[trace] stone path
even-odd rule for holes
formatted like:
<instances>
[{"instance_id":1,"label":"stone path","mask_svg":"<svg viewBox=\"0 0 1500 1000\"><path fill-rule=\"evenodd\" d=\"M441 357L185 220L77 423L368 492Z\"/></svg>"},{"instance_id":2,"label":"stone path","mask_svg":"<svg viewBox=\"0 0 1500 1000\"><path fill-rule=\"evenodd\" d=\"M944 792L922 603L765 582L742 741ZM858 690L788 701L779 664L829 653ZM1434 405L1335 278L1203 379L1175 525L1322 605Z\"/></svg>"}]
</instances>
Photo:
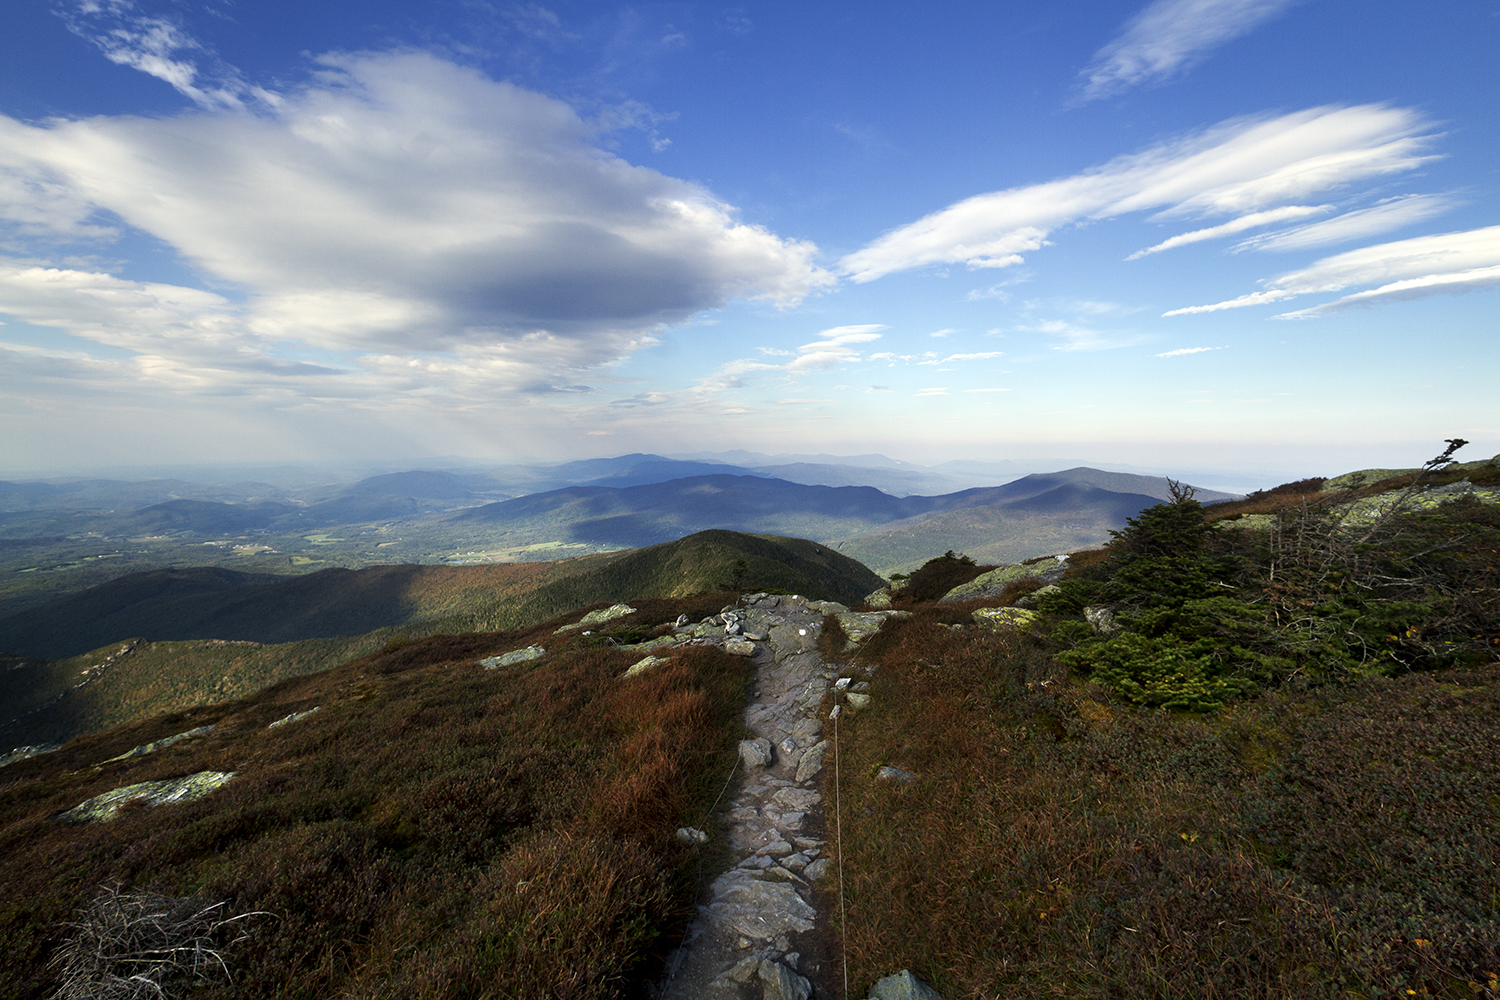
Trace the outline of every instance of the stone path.
<instances>
[{"instance_id":1,"label":"stone path","mask_svg":"<svg viewBox=\"0 0 1500 1000\"><path fill-rule=\"evenodd\" d=\"M819 706L839 674L820 658L816 646L825 614L847 612L842 605L783 596L752 595L740 606L694 628L702 642L721 642L732 651L748 652L751 642L758 678L744 717L753 738L741 744L742 781L724 816L736 864L715 878L681 948L673 954L656 994L662 1000L807 1000L824 964L812 886L822 877L835 874L825 850L823 803L818 780L829 746L823 739Z\"/></svg>"}]
</instances>

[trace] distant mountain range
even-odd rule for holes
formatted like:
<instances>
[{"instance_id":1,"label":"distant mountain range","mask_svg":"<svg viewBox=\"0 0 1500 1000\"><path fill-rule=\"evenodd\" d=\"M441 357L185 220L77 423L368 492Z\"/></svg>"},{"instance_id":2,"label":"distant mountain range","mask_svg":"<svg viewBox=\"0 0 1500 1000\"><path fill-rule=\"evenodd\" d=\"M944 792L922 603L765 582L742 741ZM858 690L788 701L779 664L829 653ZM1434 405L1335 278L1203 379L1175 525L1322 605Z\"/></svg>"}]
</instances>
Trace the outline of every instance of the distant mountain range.
<instances>
[{"instance_id":1,"label":"distant mountain range","mask_svg":"<svg viewBox=\"0 0 1500 1000\"><path fill-rule=\"evenodd\" d=\"M1029 476L1002 486L967 490L939 496L893 496L868 486L813 486L748 475L708 475L628 487L569 487L477 507L456 516L452 523L502 533L514 544L554 539L597 546L631 547L652 544L712 527L741 531L791 534L834 545L882 573L908 568L948 549L963 547L975 556L1017 559L1100 544L1130 516L1170 496L1165 479L1074 468L1065 472ZM1203 491L1205 503L1232 498L1227 494Z\"/></svg>"}]
</instances>

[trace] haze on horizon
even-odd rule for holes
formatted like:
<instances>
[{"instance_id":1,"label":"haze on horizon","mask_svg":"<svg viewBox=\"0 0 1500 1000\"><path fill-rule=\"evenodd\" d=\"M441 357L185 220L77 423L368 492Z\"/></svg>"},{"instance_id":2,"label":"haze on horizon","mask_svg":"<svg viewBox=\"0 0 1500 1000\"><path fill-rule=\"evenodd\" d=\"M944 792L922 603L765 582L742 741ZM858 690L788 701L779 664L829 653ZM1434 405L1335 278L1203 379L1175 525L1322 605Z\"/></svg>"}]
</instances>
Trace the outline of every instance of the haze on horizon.
<instances>
[{"instance_id":1,"label":"haze on horizon","mask_svg":"<svg viewBox=\"0 0 1500 1000\"><path fill-rule=\"evenodd\" d=\"M1496 395L1500 196L1497 178L1500 8L1475 0L1432 6L1346 0L1167 0L1036 5L949 4L914 17L908 4L819 9L790 4L433 3L414 16L409 5L157 0L17 0L0 14L0 477L106 468L318 463L391 468L449 460L554 461L638 452L883 453L914 464L1069 456L1097 464L1334 473L1369 465L1416 465L1461 435L1469 461L1500 452Z\"/></svg>"}]
</instances>

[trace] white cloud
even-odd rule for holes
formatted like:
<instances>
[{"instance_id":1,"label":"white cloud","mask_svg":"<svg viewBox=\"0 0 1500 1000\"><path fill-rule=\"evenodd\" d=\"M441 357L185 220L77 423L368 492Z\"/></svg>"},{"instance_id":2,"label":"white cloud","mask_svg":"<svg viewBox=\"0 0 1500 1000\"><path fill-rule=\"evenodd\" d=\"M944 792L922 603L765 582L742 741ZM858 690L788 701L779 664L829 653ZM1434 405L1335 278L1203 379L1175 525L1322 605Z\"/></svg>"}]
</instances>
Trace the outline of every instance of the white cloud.
<instances>
[{"instance_id":1,"label":"white cloud","mask_svg":"<svg viewBox=\"0 0 1500 1000\"><path fill-rule=\"evenodd\" d=\"M938 338L945 338L958 331L953 328L944 328L932 332L928 334L929 337Z\"/></svg>"},{"instance_id":2,"label":"white cloud","mask_svg":"<svg viewBox=\"0 0 1500 1000\"><path fill-rule=\"evenodd\" d=\"M1087 100L1105 96L1150 80L1163 80L1198 63L1213 49L1246 33L1290 7L1297 0L1156 0L1129 21L1120 36L1099 51L1081 75L1087 78L1082 97Z\"/></svg>"},{"instance_id":3,"label":"white cloud","mask_svg":"<svg viewBox=\"0 0 1500 1000\"><path fill-rule=\"evenodd\" d=\"M1245 215L1373 177L1408 171L1433 158L1423 152L1431 137L1419 135L1424 125L1415 112L1378 105L1322 107L1266 119L1235 120L1062 179L968 198L887 234L842 259L840 269L860 284L902 270L933 264L968 262L978 264L1041 248L1055 229L1073 222L1103 219L1138 211L1157 210L1163 217L1226 214Z\"/></svg>"},{"instance_id":4,"label":"white cloud","mask_svg":"<svg viewBox=\"0 0 1500 1000\"><path fill-rule=\"evenodd\" d=\"M1443 213L1454 206L1454 201L1448 197L1436 195L1410 195L1387 200L1369 208L1354 211L1320 222L1262 235L1243 241L1231 249L1236 252L1247 250L1272 251L1301 250L1371 237L1395 230Z\"/></svg>"},{"instance_id":5,"label":"white cloud","mask_svg":"<svg viewBox=\"0 0 1500 1000\"><path fill-rule=\"evenodd\" d=\"M203 108L243 108L248 97L274 107L280 101L279 95L247 83L237 69L229 65L170 18L141 13L131 0L74 0L53 8L72 32L94 44L108 60L158 78Z\"/></svg>"},{"instance_id":6,"label":"white cloud","mask_svg":"<svg viewBox=\"0 0 1500 1000\"><path fill-rule=\"evenodd\" d=\"M1160 353L1154 355L1159 358L1165 358L1183 356L1225 349L1222 347L1197 347L1193 348L1183 348Z\"/></svg>"},{"instance_id":7,"label":"white cloud","mask_svg":"<svg viewBox=\"0 0 1500 1000\"><path fill-rule=\"evenodd\" d=\"M866 392L885 392L894 391L894 387L887 385L871 385L866 390Z\"/></svg>"},{"instance_id":8,"label":"white cloud","mask_svg":"<svg viewBox=\"0 0 1500 1000\"><path fill-rule=\"evenodd\" d=\"M793 373L804 371L830 368L842 364L861 361L861 352L850 345L872 342L880 338L881 334L877 332L886 328L883 324L866 324L835 327L821 332L818 340L798 347L799 356L785 366L786 370Z\"/></svg>"},{"instance_id":9,"label":"white cloud","mask_svg":"<svg viewBox=\"0 0 1500 1000\"><path fill-rule=\"evenodd\" d=\"M1157 244L1130 254L1125 260L1133 260L1179 246L1215 239L1265 225L1332 211L1333 205L1315 206L1289 206L1249 214L1222 224L1177 235Z\"/></svg>"},{"instance_id":10,"label":"white cloud","mask_svg":"<svg viewBox=\"0 0 1500 1000\"><path fill-rule=\"evenodd\" d=\"M948 389L944 387L935 387L931 388L924 388L915 394L918 397L936 397L949 395Z\"/></svg>"},{"instance_id":11,"label":"white cloud","mask_svg":"<svg viewBox=\"0 0 1500 1000\"><path fill-rule=\"evenodd\" d=\"M954 354L942 359L939 363L946 363L954 361L986 359L1003 356L1004 352L998 351L993 351L989 352L980 352L972 353Z\"/></svg>"},{"instance_id":12,"label":"white cloud","mask_svg":"<svg viewBox=\"0 0 1500 1000\"><path fill-rule=\"evenodd\" d=\"M1164 316L1197 314L1274 302L1312 293L1338 292L1350 287L1380 283L1378 287L1306 310L1282 315L1289 317L1301 317L1384 301L1484 289L1500 282L1500 225L1475 230L1420 237L1362 248L1319 260L1308 268L1288 273L1266 283L1267 289L1210 305L1189 307L1168 311Z\"/></svg>"},{"instance_id":13,"label":"white cloud","mask_svg":"<svg viewBox=\"0 0 1500 1000\"><path fill-rule=\"evenodd\" d=\"M235 326L253 341L355 351L451 352L505 345L508 365L533 366L536 385L565 385L567 373L612 360L645 343L646 331L738 297L760 298L788 307L834 282L813 260L815 247L737 220L734 210L700 187L630 164L598 148L594 131L567 105L421 53L324 56L313 83L256 113L220 107L159 119L108 117L27 125L0 116L0 215L35 230L49 224L57 238L107 234L114 219L163 241L204 272L244 293ZM198 340L226 314L223 300L190 301L180 289L174 304L200 312L171 328ZM117 310L111 340L161 336L144 320L128 334ZM29 306L6 299L0 313Z\"/></svg>"}]
</instances>

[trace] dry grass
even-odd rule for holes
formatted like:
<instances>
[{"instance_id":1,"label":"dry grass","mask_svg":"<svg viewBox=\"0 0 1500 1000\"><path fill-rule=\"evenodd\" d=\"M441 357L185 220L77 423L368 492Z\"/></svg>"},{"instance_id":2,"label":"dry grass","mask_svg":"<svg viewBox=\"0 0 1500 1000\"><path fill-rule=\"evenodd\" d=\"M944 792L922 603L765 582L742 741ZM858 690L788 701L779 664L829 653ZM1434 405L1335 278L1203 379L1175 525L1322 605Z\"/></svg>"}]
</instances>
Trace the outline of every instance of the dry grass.
<instances>
[{"instance_id":1,"label":"dry grass","mask_svg":"<svg viewBox=\"0 0 1500 1000\"><path fill-rule=\"evenodd\" d=\"M1500 965L1500 749L1500 667L1368 681L1343 688L1273 694L1209 718L1130 710L1066 676L1036 640L950 631L928 610L891 627L864 654L877 664L873 707L843 722L843 845L848 923L842 930L855 991L906 965L951 998L1026 997L1494 997ZM871 780L881 763L917 773L911 786Z\"/></svg>"},{"instance_id":2,"label":"dry grass","mask_svg":"<svg viewBox=\"0 0 1500 1000\"><path fill-rule=\"evenodd\" d=\"M224 900L233 912L266 911L277 916L222 953L234 983L201 981L195 997L346 996L603 998L638 995L692 911L697 856L672 836L677 826L698 824L733 764L749 667L746 660L706 648L684 651L654 672L625 682L619 677L639 655L607 648L583 648L577 634L553 636L554 622L525 632L427 637L327 672L285 681L251 698L75 740L57 752L8 766L0 784L0 996L42 999L58 986L49 964L102 883L169 898ZM67 826L54 815L110 787L204 769L236 771L237 779L203 800L155 809L127 808L111 823ZM696 619L719 609L726 594L684 600L638 602L634 624L649 629L686 611ZM93 767L124 749L213 722L214 733L143 756ZM535 642L551 650L542 660L486 672L475 660ZM269 722L316 705L319 713L268 732Z\"/></svg>"}]
</instances>

